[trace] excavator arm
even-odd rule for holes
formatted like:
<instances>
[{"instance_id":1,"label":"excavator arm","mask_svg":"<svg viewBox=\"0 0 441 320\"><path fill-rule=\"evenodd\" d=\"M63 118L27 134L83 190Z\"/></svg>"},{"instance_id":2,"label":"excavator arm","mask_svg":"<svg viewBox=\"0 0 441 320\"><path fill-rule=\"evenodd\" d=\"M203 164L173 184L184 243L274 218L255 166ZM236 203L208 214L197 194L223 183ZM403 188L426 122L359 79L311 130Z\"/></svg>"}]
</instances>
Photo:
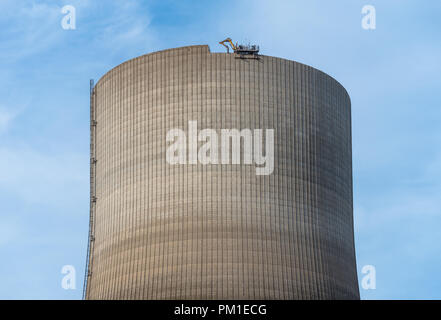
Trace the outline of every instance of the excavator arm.
<instances>
[{"instance_id":1,"label":"excavator arm","mask_svg":"<svg viewBox=\"0 0 441 320\"><path fill-rule=\"evenodd\" d=\"M226 47L227 49L227 53L229 53L229 48L227 44L224 43L227 42L228 42L233 50L234 51L238 50L237 49L237 45L234 45L234 44L231 39L232 38L228 38L218 43Z\"/></svg>"}]
</instances>

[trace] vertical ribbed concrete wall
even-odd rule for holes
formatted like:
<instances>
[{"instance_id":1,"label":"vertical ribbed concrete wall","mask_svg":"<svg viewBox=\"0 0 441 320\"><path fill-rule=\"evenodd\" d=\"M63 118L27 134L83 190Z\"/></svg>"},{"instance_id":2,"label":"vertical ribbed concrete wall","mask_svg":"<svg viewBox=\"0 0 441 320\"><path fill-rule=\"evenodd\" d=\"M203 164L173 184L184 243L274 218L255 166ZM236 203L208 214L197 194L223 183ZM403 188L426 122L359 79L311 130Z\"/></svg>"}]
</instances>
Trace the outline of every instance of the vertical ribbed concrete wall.
<instances>
[{"instance_id":1,"label":"vertical ribbed concrete wall","mask_svg":"<svg viewBox=\"0 0 441 320\"><path fill-rule=\"evenodd\" d=\"M142 56L124 63L108 72L97 84L93 93L92 124L92 188L96 200L92 201L92 236L86 299L359 299L354 248L352 196L351 125L350 99L344 88L330 76L309 66L278 58L261 56L260 60L238 59L234 54L210 53L207 45L171 49ZM274 129L274 172L270 175L256 175L255 165L170 165L166 160L166 133L173 128L180 128L187 132L189 120L197 120L198 129Z\"/></svg>"}]
</instances>

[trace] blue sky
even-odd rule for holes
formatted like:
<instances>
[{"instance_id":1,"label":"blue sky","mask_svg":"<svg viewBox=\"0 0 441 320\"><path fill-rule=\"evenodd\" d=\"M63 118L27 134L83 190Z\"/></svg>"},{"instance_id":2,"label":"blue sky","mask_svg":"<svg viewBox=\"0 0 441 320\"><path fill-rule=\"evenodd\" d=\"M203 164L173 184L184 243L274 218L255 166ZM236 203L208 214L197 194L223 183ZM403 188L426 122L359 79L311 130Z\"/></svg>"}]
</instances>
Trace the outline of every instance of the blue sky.
<instances>
[{"instance_id":1,"label":"blue sky","mask_svg":"<svg viewBox=\"0 0 441 320\"><path fill-rule=\"evenodd\" d=\"M441 3L433 1L384 0L296 1L202 1L74 0L62 1L0 0L0 299L81 299L88 228L89 122L89 78L97 80L108 70L126 60L152 51L193 44L209 44L212 51L225 50L216 43L229 35L234 41L258 43L263 54L291 59L316 67L333 76L347 88L352 100L355 235L359 278L363 265L375 265L377 275L376 290L359 290L363 299L441 299L441 63ZM361 8L367 4L375 5L377 15L376 30L361 29ZM61 9L66 3L76 7L76 30L63 30ZM76 267L76 290L64 290L61 286L63 264Z\"/></svg>"}]
</instances>

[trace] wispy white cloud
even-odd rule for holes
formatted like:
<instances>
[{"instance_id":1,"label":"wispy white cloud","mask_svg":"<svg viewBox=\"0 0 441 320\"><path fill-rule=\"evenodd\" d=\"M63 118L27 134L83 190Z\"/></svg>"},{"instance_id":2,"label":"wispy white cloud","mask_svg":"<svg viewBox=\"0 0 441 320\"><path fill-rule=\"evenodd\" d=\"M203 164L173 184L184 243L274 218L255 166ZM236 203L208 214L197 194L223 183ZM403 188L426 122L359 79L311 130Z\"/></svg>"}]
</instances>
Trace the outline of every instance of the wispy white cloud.
<instances>
[{"instance_id":1,"label":"wispy white cloud","mask_svg":"<svg viewBox=\"0 0 441 320\"><path fill-rule=\"evenodd\" d=\"M28 2L8 1L3 4L2 12L8 13L0 15L0 26L5 37L7 37L7 41L0 42L0 59L4 62L13 62L33 55L48 49L57 43L61 34L60 17L60 7L57 5L44 3L35 1Z\"/></svg>"},{"instance_id":2,"label":"wispy white cloud","mask_svg":"<svg viewBox=\"0 0 441 320\"><path fill-rule=\"evenodd\" d=\"M14 197L21 203L31 205L42 204L51 207L59 208L75 202L78 196L87 195L88 177L88 155L79 153L72 151L55 154L38 151L31 147L27 146L20 146L15 148L0 147L0 188L4 196L7 193L9 197Z\"/></svg>"},{"instance_id":3,"label":"wispy white cloud","mask_svg":"<svg viewBox=\"0 0 441 320\"><path fill-rule=\"evenodd\" d=\"M87 39L87 44L95 47L106 48L108 54L114 51L130 51L130 48L149 48L156 40L153 30L149 28L151 17L140 0L126 1L118 0L103 2L99 1L65 0L58 2L51 2L31 1L23 3L18 1L6 1L1 4L2 12L8 12L8 15L0 15L0 27L7 40L0 42L0 59L4 62L14 62L49 50L72 39L77 40L71 35L81 35L83 39ZM73 5L76 9L76 30L67 31L62 29L61 22L64 15L60 10L66 4Z\"/></svg>"},{"instance_id":4,"label":"wispy white cloud","mask_svg":"<svg viewBox=\"0 0 441 320\"><path fill-rule=\"evenodd\" d=\"M17 113L6 109L7 108L0 107L0 134L4 132L9 128L10 124L15 117L16 117Z\"/></svg>"},{"instance_id":5,"label":"wispy white cloud","mask_svg":"<svg viewBox=\"0 0 441 320\"><path fill-rule=\"evenodd\" d=\"M105 9L103 14L97 19L89 19L87 23L84 27L90 30L94 36L92 42L95 46L99 46L106 49L107 54L111 53L130 52L142 50L146 50L153 47L158 40L157 35L154 29L150 27L152 18L150 13L142 1L129 1L117 0L105 3ZM102 8L95 2L90 6L85 14L91 17Z\"/></svg>"}]
</instances>

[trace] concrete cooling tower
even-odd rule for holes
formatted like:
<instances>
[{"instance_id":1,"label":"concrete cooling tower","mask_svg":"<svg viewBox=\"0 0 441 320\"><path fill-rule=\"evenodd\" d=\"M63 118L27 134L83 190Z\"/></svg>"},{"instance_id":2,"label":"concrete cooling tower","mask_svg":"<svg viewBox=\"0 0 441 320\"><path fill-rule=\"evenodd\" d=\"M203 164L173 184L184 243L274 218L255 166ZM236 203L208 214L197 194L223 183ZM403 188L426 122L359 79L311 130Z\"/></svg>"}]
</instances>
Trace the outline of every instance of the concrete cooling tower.
<instances>
[{"instance_id":1,"label":"concrete cooling tower","mask_svg":"<svg viewBox=\"0 0 441 320\"><path fill-rule=\"evenodd\" d=\"M335 80L323 72L301 63L263 55L240 55L236 53L212 53L207 45L198 45L155 52L132 59L110 70L91 89L91 203L89 243L84 294L86 299L359 299L354 246L351 137L351 103L346 90Z\"/></svg>"}]
</instances>

